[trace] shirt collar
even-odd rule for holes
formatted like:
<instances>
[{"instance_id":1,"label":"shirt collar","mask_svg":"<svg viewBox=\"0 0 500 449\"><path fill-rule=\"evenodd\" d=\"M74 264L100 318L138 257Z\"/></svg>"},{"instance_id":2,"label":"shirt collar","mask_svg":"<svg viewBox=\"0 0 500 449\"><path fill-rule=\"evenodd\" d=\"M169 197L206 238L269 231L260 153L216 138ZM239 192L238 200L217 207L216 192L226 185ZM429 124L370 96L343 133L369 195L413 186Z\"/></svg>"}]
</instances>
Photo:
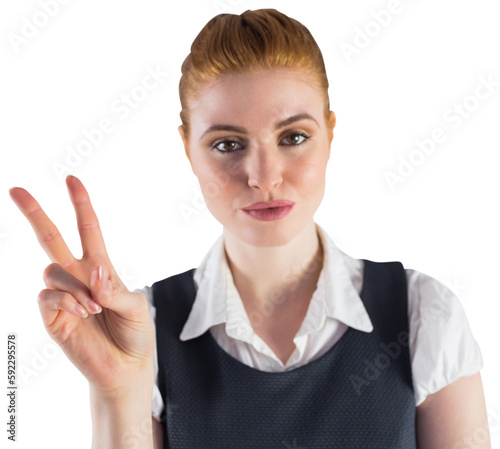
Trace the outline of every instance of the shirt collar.
<instances>
[{"instance_id":1,"label":"shirt collar","mask_svg":"<svg viewBox=\"0 0 500 449\"><path fill-rule=\"evenodd\" d=\"M254 334L229 269L224 250L223 234L222 233L212 246L196 270L193 277L196 289L196 296L191 311L180 335L182 341L198 337L214 325L225 323L228 335L252 343ZM327 317L339 320L349 326L365 332L372 332L373 326L361 299L354 286L346 263L350 257L339 249L323 228L316 224L316 228L324 250L324 260L316 288L309 307L313 313L307 316L308 320L300 329L300 335L310 333L321 327Z\"/></svg>"},{"instance_id":2,"label":"shirt collar","mask_svg":"<svg viewBox=\"0 0 500 449\"><path fill-rule=\"evenodd\" d=\"M180 335L182 341L198 337L204 333L211 327L217 324L226 322L226 307L224 299L226 288L223 273L224 265L227 265L224 252L223 237L222 233L212 246L193 275L193 279L195 284L196 294L194 302L188 318Z\"/></svg>"},{"instance_id":3,"label":"shirt collar","mask_svg":"<svg viewBox=\"0 0 500 449\"><path fill-rule=\"evenodd\" d=\"M350 256L341 251L323 228L316 224L319 236L322 242L324 250L324 265L320 276L325 284L325 291L323 300L325 305L325 312L326 316L336 319L349 326L365 332L370 332L374 329L371 321L362 301L352 282L351 274L348 268L348 262L354 262Z\"/></svg>"}]
</instances>

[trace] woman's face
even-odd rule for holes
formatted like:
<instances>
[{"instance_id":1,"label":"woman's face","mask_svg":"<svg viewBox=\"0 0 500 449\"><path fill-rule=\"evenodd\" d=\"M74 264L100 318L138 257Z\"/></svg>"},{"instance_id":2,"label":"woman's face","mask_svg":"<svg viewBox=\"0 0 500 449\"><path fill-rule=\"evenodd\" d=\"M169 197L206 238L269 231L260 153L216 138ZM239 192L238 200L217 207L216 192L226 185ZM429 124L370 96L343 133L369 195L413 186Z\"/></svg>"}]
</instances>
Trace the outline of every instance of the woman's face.
<instances>
[{"instance_id":1,"label":"woman's face","mask_svg":"<svg viewBox=\"0 0 500 449\"><path fill-rule=\"evenodd\" d=\"M335 123L335 116L332 111L328 122L324 116L324 99L320 90L314 86L312 76L298 70L281 69L265 69L252 73L225 75L204 86L196 97L189 102L190 135L188 139L179 128L192 169L198 179L208 209L224 227L224 233L229 232L243 241L254 246L273 246L286 244L310 223L324 195L325 175ZM289 213L276 220L255 219L257 213L243 211L256 202L270 202L276 200L285 200L295 203L291 208L279 209Z\"/></svg>"}]
</instances>

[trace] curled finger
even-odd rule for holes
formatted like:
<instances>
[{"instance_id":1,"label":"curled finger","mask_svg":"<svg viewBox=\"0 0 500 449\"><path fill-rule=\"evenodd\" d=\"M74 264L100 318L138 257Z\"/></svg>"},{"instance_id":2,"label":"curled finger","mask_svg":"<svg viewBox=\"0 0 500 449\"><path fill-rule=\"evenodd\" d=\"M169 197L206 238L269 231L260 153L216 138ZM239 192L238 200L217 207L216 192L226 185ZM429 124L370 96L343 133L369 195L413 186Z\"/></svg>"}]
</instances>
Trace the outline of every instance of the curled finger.
<instances>
[{"instance_id":1,"label":"curled finger","mask_svg":"<svg viewBox=\"0 0 500 449\"><path fill-rule=\"evenodd\" d=\"M44 282L49 289L63 292L67 292L79 302L86 312L94 314L102 311L101 306L94 301L87 286L81 281L70 273L59 264L53 263L46 267L43 274Z\"/></svg>"},{"instance_id":2,"label":"curled finger","mask_svg":"<svg viewBox=\"0 0 500 449\"><path fill-rule=\"evenodd\" d=\"M60 310L78 317L87 317L88 313L85 309L70 293L66 292L48 289L44 289L39 294L37 299L45 325L47 326L51 325L57 316Z\"/></svg>"}]
</instances>

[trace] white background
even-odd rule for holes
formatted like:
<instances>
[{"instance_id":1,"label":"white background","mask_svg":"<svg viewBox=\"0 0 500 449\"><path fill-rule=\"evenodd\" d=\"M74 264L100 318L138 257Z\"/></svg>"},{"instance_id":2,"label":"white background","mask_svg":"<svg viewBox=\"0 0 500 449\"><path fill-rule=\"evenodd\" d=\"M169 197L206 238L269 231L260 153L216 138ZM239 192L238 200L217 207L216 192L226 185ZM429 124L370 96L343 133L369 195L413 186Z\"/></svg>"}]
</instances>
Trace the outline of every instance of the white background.
<instances>
[{"instance_id":1,"label":"white background","mask_svg":"<svg viewBox=\"0 0 500 449\"><path fill-rule=\"evenodd\" d=\"M38 243L30 225L8 196L8 188L19 185L31 192L58 227L77 258L82 254L74 213L64 182L57 177L52 164L65 162L69 146L73 148L103 119L111 119L115 128L71 170L87 188L100 221L110 257L130 290L197 266L223 229L200 202L198 182L190 170L176 126L180 125L178 87L181 65L201 27L218 12L239 12L271 6L306 24L322 49L330 81L330 101L338 119L327 174L327 190L315 220L328 231L340 248L352 256L381 261L398 260L447 284L459 297L484 358L483 378L493 447L500 448L499 327L498 259L500 219L498 214L500 85L494 86L488 98L472 99L481 77L500 81L500 36L498 3L493 0L461 1L403 0L388 24L376 27L373 16L390 5L389 0L327 2L214 0L183 2L153 1L69 1L26 41L14 46L12 34L21 35L27 21L42 20L42 1L3 2L0 11L1 55L0 90L1 123L0 144L0 271L2 290L0 322L2 339L11 331L18 335L19 376L18 405L18 443L7 447L28 448L49 444L51 448L90 448L91 427L87 380L70 363L44 330L36 299L43 287L42 271L51 262ZM124 118L112 110L112 104L141 84L148 67L158 67L169 74ZM434 128L441 128L447 140L436 145L433 153L416 160L417 140L430 139ZM397 172L399 164L411 157L417 162L412 173L391 189L384 173ZM349 59L340 47L353 44L363 31L372 35ZM444 118L456 116L454 104L469 109L468 117L454 123ZM1 373L6 373L6 342L1 352ZM1 423L7 418L5 396L2 392ZM6 439L6 424L2 424L1 447ZM181 213L191 207L191 216Z\"/></svg>"}]
</instances>

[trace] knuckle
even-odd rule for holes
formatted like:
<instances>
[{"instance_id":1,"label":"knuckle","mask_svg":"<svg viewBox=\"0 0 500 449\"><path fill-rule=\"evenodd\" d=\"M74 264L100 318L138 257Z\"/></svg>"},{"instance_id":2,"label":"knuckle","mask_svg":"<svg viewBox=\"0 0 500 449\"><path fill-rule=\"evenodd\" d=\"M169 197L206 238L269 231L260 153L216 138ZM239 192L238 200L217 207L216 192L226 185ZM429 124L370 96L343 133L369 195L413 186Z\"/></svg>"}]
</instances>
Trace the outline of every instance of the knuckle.
<instances>
[{"instance_id":1,"label":"knuckle","mask_svg":"<svg viewBox=\"0 0 500 449\"><path fill-rule=\"evenodd\" d=\"M42 238L39 241L40 244L48 243L57 238L61 235L60 234L58 231L50 231Z\"/></svg>"},{"instance_id":2,"label":"knuckle","mask_svg":"<svg viewBox=\"0 0 500 449\"><path fill-rule=\"evenodd\" d=\"M67 292L63 292L58 302L59 305L62 310L68 310L74 307L78 301L74 296Z\"/></svg>"},{"instance_id":3,"label":"knuckle","mask_svg":"<svg viewBox=\"0 0 500 449\"><path fill-rule=\"evenodd\" d=\"M146 298L143 294L135 292L133 294L137 299L138 304L139 304L142 306L148 306L148 302Z\"/></svg>"},{"instance_id":4,"label":"knuckle","mask_svg":"<svg viewBox=\"0 0 500 449\"><path fill-rule=\"evenodd\" d=\"M139 293L131 293L133 296L135 301L133 302L134 306L132 308L131 312L138 316L141 316L145 314L149 314L149 309L148 302L146 298L143 294Z\"/></svg>"},{"instance_id":5,"label":"knuckle","mask_svg":"<svg viewBox=\"0 0 500 449\"><path fill-rule=\"evenodd\" d=\"M37 303L41 305L47 302L49 294L50 294L51 290L47 289L44 289L40 291L37 297Z\"/></svg>"},{"instance_id":6,"label":"knuckle","mask_svg":"<svg viewBox=\"0 0 500 449\"><path fill-rule=\"evenodd\" d=\"M45 281L54 276L55 272L60 268L60 265L59 264L54 262L54 263L49 264L44 270L43 275L43 277Z\"/></svg>"},{"instance_id":7,"label":"knuckle","mask_svg":"<svg viewBox=\"0 0 500 449\"><path fill-rule=\"evenodd\" d=\"M108 256L104 249L101 249L89 251L90 250L86 249L83 251L83 255L81 260L85 259L96 258L104 259L107 263ZM106 262L102 262L101 264L105 263Z\"/></svg>"},{"instance_id":8,"label":"knuckle","mask_svg":"<svg viewBox=\"0 0 500 449\"><path fill-rule=\"evenodd\" d=\"M60 266L64 268L67 272L71 267L73 267L74 264L80 260L73 258L70 260L68 260L61 263Z\"/></svg>"},{"instance_id":9,"label":"knuckle","mask_svg":"<svg viewBox=\"0 0 500 449\"><path fill-rule=\"evenodd\" d=\"M111 279L108 279L108 289L110 293L111 296L116 296L125 294L128 291L119 283L118 283L116 279L112 277Z\"/></svg>"},{"instance_id":10,"label":"knuckle","mask_svg":"<svg viewBox=\"0 0 500 449\"><path fill-rule=\"evenodd\" d=\"M75 300L74 296L70 293L66 292L61 292L60 298L59 301L61 304L65 304L66 305L70 302L74 301Z\"/></svg>"},{"instance_id":11,"label":"knuckle","mask_svg":"<svg viewBox=\"0 0 500 449\"><path fill-rule=\"evenodd\" d=\"M78 226L79 231L96 230L100 230L99 224L96 222L89 222L87 223L82 223L82 224Z\"/></svg>"},{"instance_id":12,"label":"knuckle","mask_svg":"<svg viewBox=\"0 0 500 449\"><path fill-rule=\"evenodd\" d=\"M108 284L105 293L109 298L112 298L123 295L128 293L128 291L120 281L111 273L107 276L103 272L103 281L106 277ZM107 269L107 270L109 274L109 269Z\"/></svg>"}]
</instances>

